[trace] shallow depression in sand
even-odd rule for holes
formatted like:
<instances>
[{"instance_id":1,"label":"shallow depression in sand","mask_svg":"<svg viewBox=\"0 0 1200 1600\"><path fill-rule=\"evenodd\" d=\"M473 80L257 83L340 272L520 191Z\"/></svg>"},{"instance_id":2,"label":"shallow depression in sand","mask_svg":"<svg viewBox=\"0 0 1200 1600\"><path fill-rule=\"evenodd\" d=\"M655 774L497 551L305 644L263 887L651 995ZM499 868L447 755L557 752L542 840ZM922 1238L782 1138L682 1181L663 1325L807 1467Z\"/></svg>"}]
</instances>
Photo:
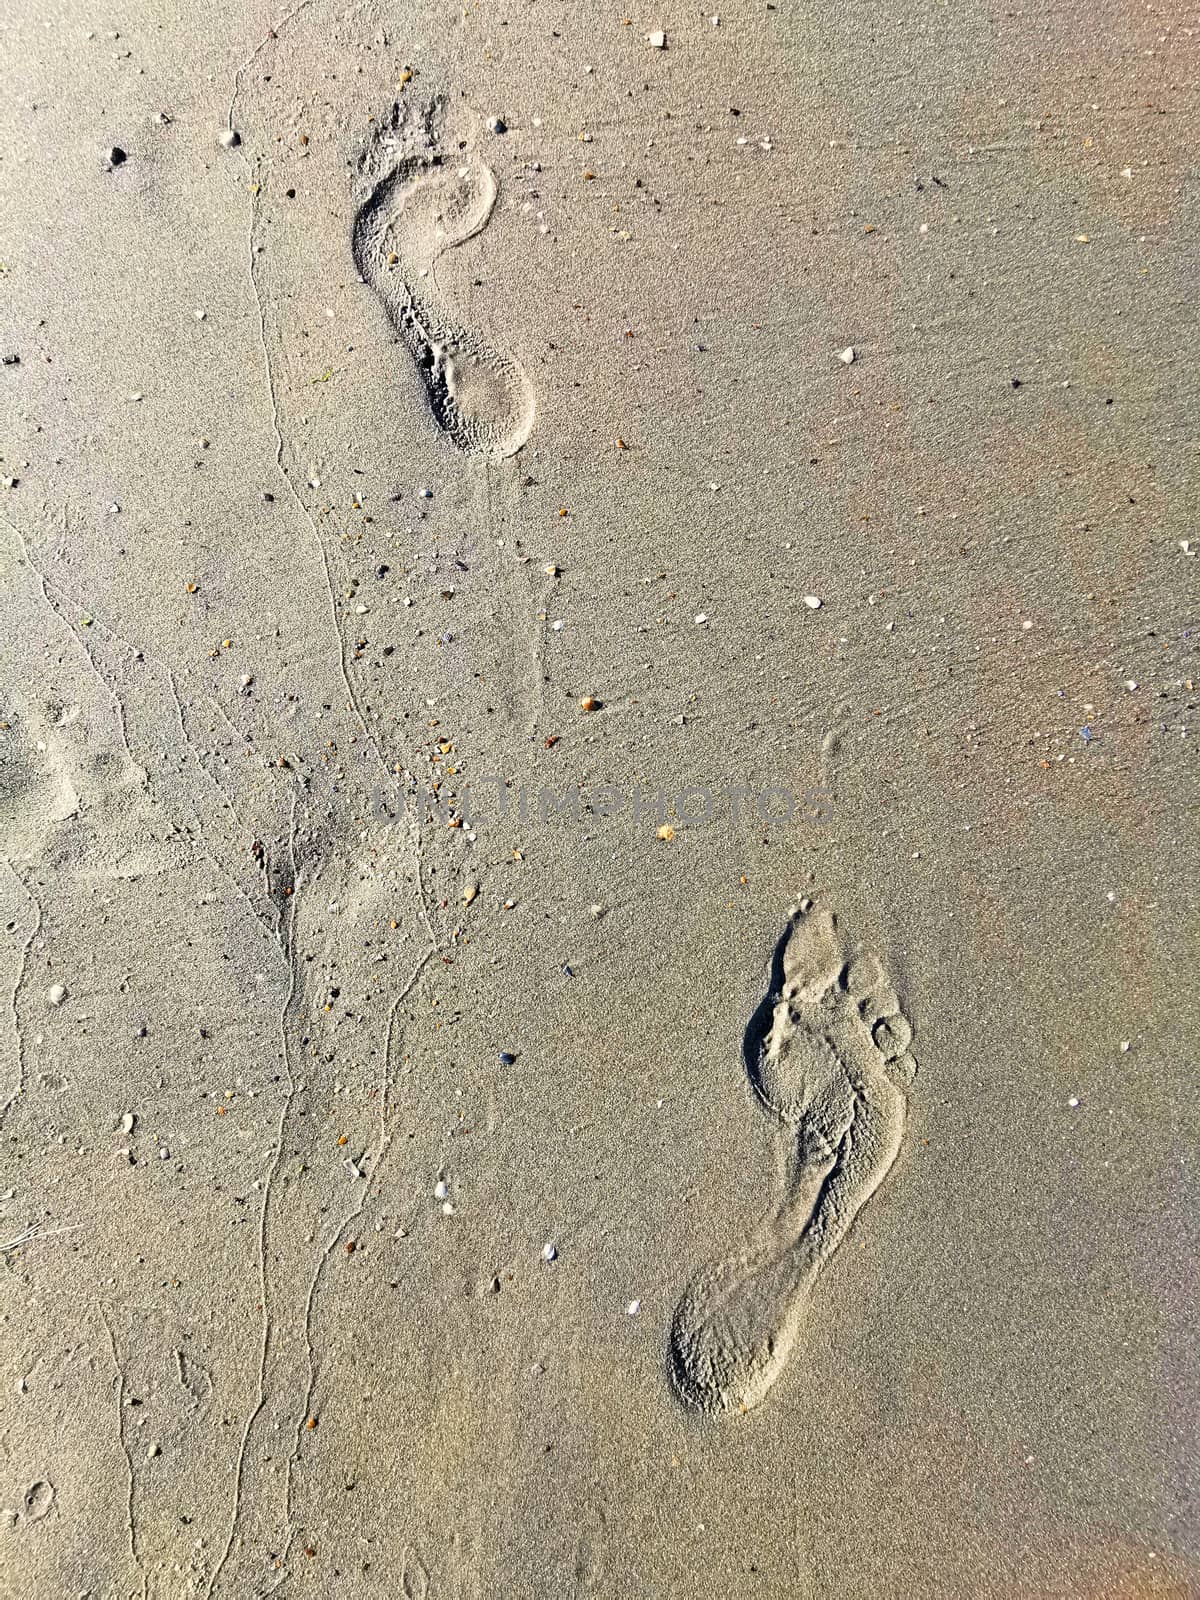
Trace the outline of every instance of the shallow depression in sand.
<instances>
[{"instance_id":1,"label":"shallow depression in sand","mask_svg":"<svg viewBox=\"0 0 1200 1600\"><path fill-rule=\"evenodd\" d=\"M696 1274L677 1307L671 1333L670 1372L679 1397L705 1413L750 1409L762 1401L785 1367L815 1281L895 1162L903 1136L906 1103L901 1084L910 1083L915 1067L905 1051L911 1031L880 962L868 955L850 963L830 912L808 909L791 923L782 950L783 980L773 1004L769 1032L748 1047L750 1079L761 1102L779 1120L789 1145L787 1180L772 1212L762 1219L749 1238Z\"/></svg>"},{"instance_id":2,"label":"shallow depression in sand","mask_svg":"<svg viewBox=\"0 0 1200 1600\"><path fill-rule=\"evenodd\" d=\"M511 455L526 441L532 424L532 406L526 393L513 383L511 373L501 364L472 352L466 355L450 355L445 362L445 380L448 396L456 411L465 434L492 439L499 455Z\"/></svg>"},{"instance_id":3,"label":"shallow depression in sand","mask_svg":"<svg viewBox=\"0 0 1200 1600\"><path fill-rule=\"evenodd\" d=\"M492 348L478 332L455 324L439 301L435 269L439 257L479 234L492 217L498 190L495 176L476 153L454 168L442 166L445 102L433 101L419 114L394 112L383 120L359 167L370 186L355 215L353 252L361 275L379 297L392 324L418 367L435 421L464 452L500 458L514 455L528 439L535 416L533 388L514 357Z\"/></svg>"}]
</instances>

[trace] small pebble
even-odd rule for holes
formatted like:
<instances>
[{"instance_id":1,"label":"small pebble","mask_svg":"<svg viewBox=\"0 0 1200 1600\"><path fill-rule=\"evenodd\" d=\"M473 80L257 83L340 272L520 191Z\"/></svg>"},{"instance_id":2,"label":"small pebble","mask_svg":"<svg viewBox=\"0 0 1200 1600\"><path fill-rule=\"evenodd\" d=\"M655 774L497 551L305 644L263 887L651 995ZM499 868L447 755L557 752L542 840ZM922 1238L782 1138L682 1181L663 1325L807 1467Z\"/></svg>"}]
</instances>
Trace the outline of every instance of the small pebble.
<instances>
[{"instance_id":1,"label":"small pebble","mask_svg":"<svg viewBox=\"0 0 1200 1600\"><path fill-rule=\"evenodd\" d=\"M449 1187L448 1182L444 1179L440 1179L435 1187L434 1194L436 1199L443 1201L449 1198Z\"/></svg>"},{"instance_id":2,"label":"small pebble","mask_svg":"<svg viewBox=\"0 0 1200 1600\"><path fill-rule=\"evenodd\" d=\"M219 142L224 149L231 149L240 145L241 141L240 133L231 127L222 130L219 136Z\"/></svg>"},{"instance_id":3,"label":"small pebble","mask_svg":"<svg viewBox=\"0 0 1200 1600\"><path fill-rule=\"evenodd\" d=\"M68 994L66 987L60 983L56 983L50 987L47 993L47 999L50 1005L59 1006L63 1004Z\"/></svg>"},{"instance_id":4,"label":"small pebble","mask_svg":"<svg viewBox=\"0 0 1200 1600\"><path fill-rule=\"evenodd\" d=\"M511 1066L515 1064L517 1059L515 1053L504 1051L499 1054L500 1063L505 1066Z\"/></svg>"},{"instance_id":5,"label":"small pebble","mask_svg":"<svg viewBox=\"0 0 1200 1600\"><path fill-rule=\"evenodd\" d=\"M123 164L127 160L126 152L120 146L114 146L109 149L106 159L111 168L115 168Z\"/></svg>"},{"instance_id":6,"label":"small pebble","mask_svg":"<svg viewBox=\"0 0 1200 1600\"><path fill-rule=\"evenodd\" d=\"M163 1161L170 1160L170 1150L168 1146L159 1147L158 1154L158 1158Z\"/></svg>"},{"instance_id":7,"label":"small pebble","mask_svg":"<svg viewBox=\"0 0 1200 1600\"><path fill-rule=\"evenodd\" d=\"M542 1253L543 1260L549 1263L554 1261L557 1257L558 1253L556 1247L553 1243L548 1242L543 1246Z\"/></svg>"},{"instance_id":8,"label":"small pebble","mask_svg":"<svg viewBox=\"0 0 1200 1600\"><path fill-rule=\"evenodd\" d=\"M820 609L823 603L821 599L814 595L806 595L804 598L804 603L809 609L813 610Z\"/></svg>"},{"instance_id":9,"label":"small pebble","mask_svg":"<svg viewBox=\"0 0 1200 1600\"><path fill-rule=\"evenodd\" d=\"M856 350L852 347L847 347L838 353L838 358L843 364L850 365L856 358Z\"/></svg>"},{"instance_id":10,"label":"small pebble","mask_svg":"<svg viewBox=\"0 0 1200 1600\"><path fill-rule=\"evenodd\" d=\"M504 134L507 130L507 125L505 121L501 116L494 115L488 118L487 125L489 131L496 134Z\"/></svg>"},{"instance_id":11,"label":"small pebble","mask_svg":"<svg viewBox=\"0 0 1200 1600\"><path fill-rule=\"evenodd\" d=\"M635 1316L640 1312L641 1306L640 1300L635 1299L628 1303L626 1310L629 1316Z\"/></svg>"},{"instance_id":12,"label":"small pebble","mask_svg":"<svg viewBox=\"0 0 1200 1600\"><path fill-rule=\"evenodd\" d=\"M666 48L666 33L660 30L649 33L646 37L648 42L652 48L661 49Z\"/></svg>"}]
</instances>

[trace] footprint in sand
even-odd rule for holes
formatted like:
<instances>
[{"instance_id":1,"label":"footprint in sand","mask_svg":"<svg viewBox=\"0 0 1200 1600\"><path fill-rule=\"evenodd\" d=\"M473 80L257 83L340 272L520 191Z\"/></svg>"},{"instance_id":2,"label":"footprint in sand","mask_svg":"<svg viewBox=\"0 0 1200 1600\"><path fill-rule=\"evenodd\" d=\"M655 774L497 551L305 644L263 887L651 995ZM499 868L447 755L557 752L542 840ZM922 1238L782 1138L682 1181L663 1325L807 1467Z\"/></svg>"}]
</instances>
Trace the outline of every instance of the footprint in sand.
<instances>
[{"instance_id":1,"label":"footprint in sand","mask_svg":"<svg viewBox=\"0 0 1200 1600\"><path fill-rule=\"evenodd\" d=\"M358 164L365 194L354 219L353 252L360 274L381 299L391 321L419 368L435 421L463 451L504 458L518 452L531 432L535 412L532 387L515 360L490 348L480 337L446 321L437 307L436 265L444 253L479 234L491 217L497 197L496 177L476 149L448 134L446 101L440 98L420 110L393 105Z\"/></svg>"},{"instance_id":2,"label":"footprint in sand","mask_svg":"<svg viewBox=\"0 0 1200 1600\"><path fill-rule=\"evenodd\" d=\"M867 954L850 960L829 912L806 907L795 917L778 949L771 990L746 1033L746 1067L758 1097L783 1125L789 1140L785 1189L773 1212L758 1224L749 1240L696 1275L679 1303L671 1329L670 1362L674 1387L684 1401L707 1413L751 1409L762 1400L786 1366L814 1282L892 1166L901 1146L906 1110L905 1090L917 1069L908 1049L912 1030L878 960Z\"/></svg>"},{"instance_id":3,"label":"footprint in sand","mask_svg":"<svg viewBox=\"0 0 1200 1600\"><path fill-rule=\"evenodd\" d=\"M403 1556L400 1593L404 1600L426 1600L429 1590L429 1574L416 1552L406 1545Z\"/></svg>"}]
</instances>

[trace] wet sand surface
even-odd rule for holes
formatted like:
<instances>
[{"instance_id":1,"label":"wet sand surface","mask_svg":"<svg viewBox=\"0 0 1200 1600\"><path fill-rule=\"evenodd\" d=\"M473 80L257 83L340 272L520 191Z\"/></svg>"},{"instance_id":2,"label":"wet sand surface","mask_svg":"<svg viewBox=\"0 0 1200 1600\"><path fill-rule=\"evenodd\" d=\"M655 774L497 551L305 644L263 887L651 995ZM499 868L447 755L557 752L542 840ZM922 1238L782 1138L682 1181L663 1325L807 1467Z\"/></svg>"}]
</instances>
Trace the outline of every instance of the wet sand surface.
<instances>
[{"instance_id":1,"label":"wet sand surface","mask_svg":"<svg viewBox=\"0 0 1200 1600\"><path fill-rule=\"evenodd\" d=\"M1194 1468L1197 621L1195 31L1181 9L753 6L624 16L583 5L341 6L13 7L0 24L2 84L0 870L0 1596L761 1599L1136 1600L1200 1595Z\"/></svg>"}]
</instances>

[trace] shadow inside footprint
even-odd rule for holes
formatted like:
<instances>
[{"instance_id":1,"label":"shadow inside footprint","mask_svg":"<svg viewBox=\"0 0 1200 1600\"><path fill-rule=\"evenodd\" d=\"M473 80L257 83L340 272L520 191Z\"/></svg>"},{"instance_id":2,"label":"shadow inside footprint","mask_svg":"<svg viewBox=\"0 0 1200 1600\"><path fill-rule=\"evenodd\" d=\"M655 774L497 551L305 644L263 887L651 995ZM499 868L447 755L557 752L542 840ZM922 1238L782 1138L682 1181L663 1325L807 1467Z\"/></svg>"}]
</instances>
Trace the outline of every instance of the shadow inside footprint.
<instances>
[{"instance_id":1,"label":"shadow inside footprint","mask_svg":"<svg viewBox=\"0 0 1200 1600\"><path fill-rule=\"evenodd\" d=\"M775 1008L784 987L785 977L784 958L792 930L790 923L778 940L771 959L767 989L747 1024L743 1037L743 1062L748 1078L755 1093L764 1104L769 1104L761 1072L763 1056L770 1036Z\"/></svg>"},{"instance_id":2,"label":"shadow inside footprint","mask_svg":"<svg viewBox=\"0 0 1200 1600\"><path fill-rule=\"evenodd\" d=\"M436 424L465 452L496 458L513 456L530 437L535 411L532 386L514 358L492 349L481 336L453 323L439 307L435 267L441 256L479 234L491 218L497 195L496 177L476 150L467 151L456 166L443 153L455 144L446 134L446 101L438 98L419 110L405 111L397 102L381 122L358 166L366 193L356 211L351 249L361 278L377 293L395 330L416 362Z\"/></svg>"}]
</instances>

